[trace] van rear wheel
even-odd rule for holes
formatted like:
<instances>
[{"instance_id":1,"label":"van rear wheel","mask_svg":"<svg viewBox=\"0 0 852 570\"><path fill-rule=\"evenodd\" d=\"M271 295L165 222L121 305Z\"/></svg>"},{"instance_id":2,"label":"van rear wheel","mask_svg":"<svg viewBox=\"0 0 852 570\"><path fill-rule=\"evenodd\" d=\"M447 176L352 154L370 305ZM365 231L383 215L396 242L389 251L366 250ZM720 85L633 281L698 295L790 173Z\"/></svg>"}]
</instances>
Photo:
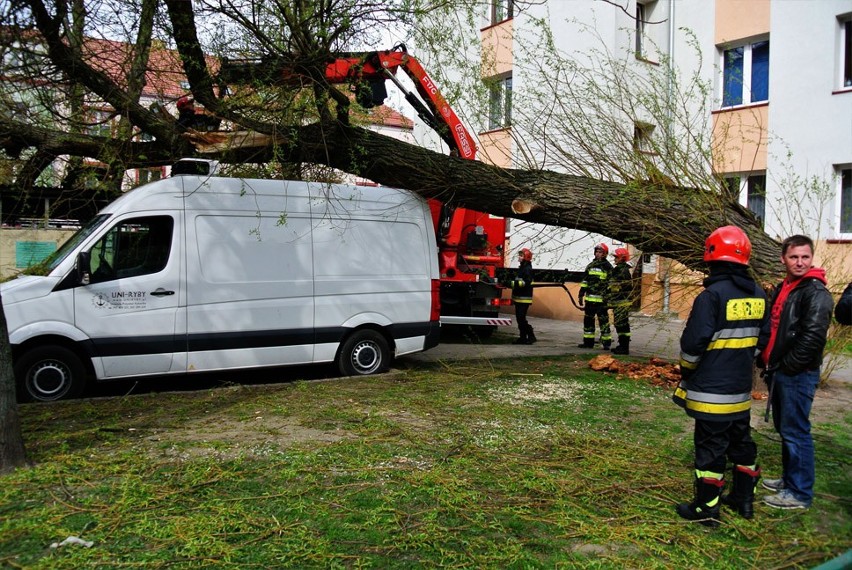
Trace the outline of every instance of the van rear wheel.
<instances>
[{"instance_id":1,"label":"van rear wheel","mask_svg":"<svg viewBox=\"0 0 852 570\"><path fill-rule=\"evenodd\" d=\"M390 365L390 352L387 340L378 332L366 329L356 331L346 339L339 352L337 363L341 374L346 376L367 375L385 371Z\"/></svg>"},{"instance_id":2,"label":"van rear wheel","mask_svg":"<svg viewBox=\"0 0 852 570\"><path fill-rule=\"evenodd\" d=\"M62 346L50 345L33 349L23 355L15 366L15 375L18 380L18 399L25 402L34 401L52 401L80 396L86 387L86 374L82 363L74 352Z\"/></svg>"}]
</instances>

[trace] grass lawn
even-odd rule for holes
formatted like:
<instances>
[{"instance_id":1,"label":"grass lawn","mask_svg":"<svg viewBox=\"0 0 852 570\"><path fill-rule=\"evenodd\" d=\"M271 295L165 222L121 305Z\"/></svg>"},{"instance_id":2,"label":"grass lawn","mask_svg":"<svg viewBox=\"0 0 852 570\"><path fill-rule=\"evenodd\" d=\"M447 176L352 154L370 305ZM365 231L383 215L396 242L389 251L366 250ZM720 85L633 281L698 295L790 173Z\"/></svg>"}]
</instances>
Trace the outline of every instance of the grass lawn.
<instances>
[{"instance_id":1,"label":"grass lawn","mask_svg":"<svg viewBox=\"0 0 852 570\"><path fill-rule=\"evenodd\" d=\"M692 422L669 400L670 390L589 369L585 358L549 357L500 361L443 363L371 378L289 382L260 386L236 385L194 392L171 392L22 406L20 410L28 453L35 466L4 476L0 488L0 563L8 567L37 568L621 568L723 569L812 568L852 548L852 445L849 407L814 422L817 457L817 499L809 511L776 511L757 504L755 519L747 522L725 509L721 527L715 530L682 520L675 513L674 504L692 497ZM765 475L776 478L780 472L780 444L757 404L753 424ZM93 543L50 548L71 535Z\"/></svg>"}]
</instances>

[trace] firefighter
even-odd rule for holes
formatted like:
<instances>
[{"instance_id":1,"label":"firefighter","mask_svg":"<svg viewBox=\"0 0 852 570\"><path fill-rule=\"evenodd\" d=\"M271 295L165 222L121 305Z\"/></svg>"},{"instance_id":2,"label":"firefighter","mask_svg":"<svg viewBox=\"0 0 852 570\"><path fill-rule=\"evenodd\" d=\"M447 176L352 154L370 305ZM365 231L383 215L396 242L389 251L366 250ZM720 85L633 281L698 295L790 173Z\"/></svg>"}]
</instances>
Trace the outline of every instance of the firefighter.
<instances>
[{"instance_id":1,"label":"firefighter","mask_svg":"<svg viewBox=\"0 0 852 570\"><path fill-rule=\"evenodd\" d=\"M757 447L750 434L751 389L755 357L768 341L765 325L769 315L765 293L748 272L751 244L745 233L737 226L724 226L712 232L705 242L704 260L709 263L709 276L704 281L704 290L696 297L680 340L681 352L680 359L681 381L672 398L694 420L694 497L692 502L678 504L675 509L680 517L712 527L719 526L720 502L737 510L746 520L752 518L754 493L760 474L757 458ZM728 458L734 465L732 491L723 498L724 474Z\"/></svg>"},{"instance_id":2,"label":"firefighter","mask_svg":"<svg viewBox=\"0 0 852 570\"><path fill-rule=\"evenodd\" d=\"M617 248L614 252L615 265L611 273L610 292L610 307L612 308L614 325L618 338L618 345L612 349L613 354L629 355L629 350L631 335L629 320L629 313L632 305L633 287L629 251L625 248Z\"/></svg>"},{"instance_id":3,"label":"firefighter","mask_svg":"<svg viewBox=\"0 0 852 570\"><path fill-rule=\"evenodd\" d=\"M533 344L537 340L534 334L533 327L527 322L527 313L532 303L533 297L533 276L532 259L533 255L530 249L524 248L519 251L519 266L514 278L508 284L512 289L512 300L515 307L515 313L520 335L513 344Z\"/></svg>"},{"instance_id":4,"label":"firefighter","mask_svg":"<svg viewBox=\"0 0 852 570\"><path fill-rule=\"evenodd\" d=\"M583 280L580 285L579 298L579 306L584 309L583 334L583 342L577 346L583 348L593 348L595 340L595 319L597 318L601 334L600 339L603 349L609 350L612 342L607 301L608 294L609 280L613 267L606 258L608 254L608 248L605 244L601 243L594 246L594 259L586 266Z\"/></svg>"},{"instance_id":5,"label":"firefighter","mask_svg":"<svg viewBox=\"0 0 852 570\"><path fill-rule=\"evenodd\" d=\"M178 114L177 124L185 128L190 128L200 131L213 131L218 129L220 124L221 120L215 117L201 113L197 113L195 107L193 98L185 95L179 98L176 103Z\"/></svg>"}]
</instances>

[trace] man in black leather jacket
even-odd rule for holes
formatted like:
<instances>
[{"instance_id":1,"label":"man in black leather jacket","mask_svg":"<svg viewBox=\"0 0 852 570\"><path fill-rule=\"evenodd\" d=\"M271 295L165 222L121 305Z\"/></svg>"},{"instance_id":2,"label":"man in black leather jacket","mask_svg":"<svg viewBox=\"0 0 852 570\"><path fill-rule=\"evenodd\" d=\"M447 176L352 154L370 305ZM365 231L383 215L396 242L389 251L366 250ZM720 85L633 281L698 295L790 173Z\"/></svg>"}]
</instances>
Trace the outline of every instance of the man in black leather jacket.
<instances>
[{"instance_id":1,"label":"man in black leather jacket","mask_svg":"<svg viewBox=\"0 0 852 570\"><path fill-rule=\"evenodd\" d=\"M806 509L812 504L815 473L814 449L809 414L820 376L820 369L833 307L833 299L827 288L824 268L813 267L813 242L808 236L796 235L783 240L781 260L787 271L786 279L777 286L770 304L770 342L760 356L771 379L770 391L774 426L782 439L782 477L778 479L766 479L761 483L764 487L778 493L764 498L764 502L771 507L786 509Z\"/></svg>"}]
</instances>

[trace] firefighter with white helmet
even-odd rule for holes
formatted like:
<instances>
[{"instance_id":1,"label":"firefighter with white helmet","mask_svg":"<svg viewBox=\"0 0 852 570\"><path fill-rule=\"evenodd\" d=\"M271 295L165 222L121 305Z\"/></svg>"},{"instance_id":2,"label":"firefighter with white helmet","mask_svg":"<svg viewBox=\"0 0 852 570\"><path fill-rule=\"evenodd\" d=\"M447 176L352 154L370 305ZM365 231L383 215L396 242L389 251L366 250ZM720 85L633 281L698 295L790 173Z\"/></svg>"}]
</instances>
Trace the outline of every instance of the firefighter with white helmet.
<instances>
[{"instance_id":1,"label":"firefighter with white helmet","mask_svg":"<svg viewBox=\"0 0 852 570\"><path fill-rule=\"evenodd\" d=\"M695 494L691 502L678 504L676 510L680 517L713 527L719 525L720 503L729 505L745 518L752 519L754 492L761 471L757 463L757 447L750 434L750 418L753 365L757 353L767 345L768 315L766 293L747 271L752 246L744 231L735 226L723 226L711 233L705 244L704 260L709 264L709 276L703 281L704 289L696 298L680 340L681 353L680 358L681 381L672 398L695 420L694 437ZM734 464L732 492L722 498L724 475L728 459Z\"/></svg>"},{"instance_id":2,"label":"firefighter with white helmet","mask_svg":"<svg viewBox=\"0 0 852 570\"><path fill-rule=\"evenodd\" d=\"M629 251L623 247L614 249L615 266L612 271L610 281L610 295L609 304L612 309L614 325L618 339L618 345L612 349L613 354L628 355L631 337L631 333L629 321L629 314L633 299L633 282L631 270L629 263L630 258Z\"/></svg>"},{"instance_id":3,"label":"firefighter with white helmet","mask_svg":"<svg viewBox=\"0 0 852 570\"><path fill-rule=\"evenodd\" d=\"M512 300L515 307L515 313L520 335L513 344L533 344L537 340L532 327L527 320L527 314L533 299L533 274L532 261L533 255L531 249L523 248L518 252L519 266L514 278L508 284L512 289Z\"/></svg>"},{"instance_id":4,"label":"firefighter with white helmet","mask_svg":"<svg viewBox=\"0 0 852 570\"><path fill-rule=\"evenodd\" d=\"M600 330L600 340L603 348L609 351L612 341L608 308L609 280L613 267L606 258L608 254L608 247L602 243L594 245L594 259L586 266L583 280L580 284L579 297L579 306L584 309L583 332L583 342L577 346L581 348L593 348L595 340L595 319L597 319Z\"/></svg>"}]
</instances>

